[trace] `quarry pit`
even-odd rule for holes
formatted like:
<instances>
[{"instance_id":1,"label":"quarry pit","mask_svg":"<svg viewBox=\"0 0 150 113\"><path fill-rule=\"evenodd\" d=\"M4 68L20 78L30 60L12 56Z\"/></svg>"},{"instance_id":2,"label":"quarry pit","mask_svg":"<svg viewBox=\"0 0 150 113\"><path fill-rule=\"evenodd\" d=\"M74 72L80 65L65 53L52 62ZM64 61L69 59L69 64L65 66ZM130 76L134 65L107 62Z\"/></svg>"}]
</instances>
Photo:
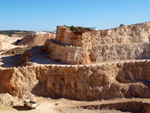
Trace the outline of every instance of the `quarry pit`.
<instances>
[{"instance_id":1,"label":"quarry pit","mask_svg":"<svg viewBox=\"0 0 150 113\"><path fill-rule=\"evenodd\" d=\"M106 112L139 112L141 113L150 112L149 102L150 92L150 59L150 48L149 44L150 38L150 22L137 24L105 30L95 31L85 31L80 33L76 33L64 26L57 26L56 38L48 39L43 46L27 51L22 55L18 57L16 56L1 56L2 62L0 69L0 86L1 104L9 106L17 106L21 105L24 99L34 99L41 102L41 106L38 107L44 106L44 101L50 106L47 102L53 101L58 104L52 106L57 106L58 108L54 107L50 110L57 110L54 112L66 112L73 111L77 112L81 110L86 113L91 111L94 113L105 110L109 110ZM24 65L15 65L15 62L22 61L17 59L21 57ZM64 102L63 107L58 107L61 101ZM25 56L27 52L31 52L33 54ZM10 60L3 62L5 58ZM4 98L10 98L6 102ZM12 109L8 112L12 113ZM70 103L73 106L69 106Z\"/></svg>"}]
</instances>

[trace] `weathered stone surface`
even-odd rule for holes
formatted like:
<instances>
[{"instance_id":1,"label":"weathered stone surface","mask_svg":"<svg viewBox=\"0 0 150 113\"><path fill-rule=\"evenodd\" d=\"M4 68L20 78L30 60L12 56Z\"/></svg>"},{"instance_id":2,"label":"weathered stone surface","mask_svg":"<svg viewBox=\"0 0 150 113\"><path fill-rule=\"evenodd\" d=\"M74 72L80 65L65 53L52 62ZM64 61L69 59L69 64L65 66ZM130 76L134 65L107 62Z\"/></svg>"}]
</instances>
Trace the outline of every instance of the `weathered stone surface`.
<instances>
[{"instance_id":1,"label":"weathered stone surface","mask_svg":"<svg viewBox=\"0 0 150 113\"><path fill-rule=\"evenodd\" d=\"M0 69L0 85L0 89L1 93L9 93L12 95L17 96L21 98L25 95L29 95L32 93L36 95L52 97L53 98L65 97L66 98L81 100L89 100L110 99L127 97L137 97L148 98L150 97L149 78L149 72L150 62L140 62L136 63L127 63L99 66L70 66L72 67L64 66L55 66L49 65L51 66L33 67L34 66L9 69Z\"/></svg>"},{"instance_id":2,"label":"weathered stone surface","mask_svg":"<svg viewBox=\"0 0 150 113\"><path fill-rule=\"evenodd\" d=\"M135 97L150 98L150 62L148 61L143 62L139 60L139 62L117 63L113 64L95 65L97 64L89 65L65 65L61 66L57 65L41 66L30 66L4 69L0 68L0 93L9 93L14 96L21 98L28 95L33 94L41 96L46 96L54 98L58 98L61 97L80 100L96 100L107 99L122 98L126 97L128 98ZM150 58L149 29L150 23L143 23L134 25L121 27L108 30L98 31L84 32L81 34L75 34L67 29L63 27L58 27L57 36L56 40L46 40L43 50L47 52L52 59L67 63L76 64L87 64L87 63L119 60L136 59ZM28 53L26 57L25 61L29 60L28 59ZM110 40L114 38L111 42Z\"/></svg>"},{"instance_id":3,"label":"weathered stone surface","mask_svg":"<svg viewBox=\"0 0 150 113\"><path fill-rule=\"evenodd\" d=\"M49 53L50 58L54 60L59 61L66 63L77 64L86 64L91 63L91 61L89 57L89 52L84 50L86 49L84 48L72 46L69 46L59 45L51 41L47 40L45 43L45 45L43 49L45 51L48 53Z\"/></svg>"},{"instance_id":4,"label":"weathered stone surface","mask_svg":"<svg viewBox=\"0 0 150 113\"><path fill-rule=\"evenodd\" d=\"M70 29L64 26L59 26L57 27L56 40L61 43L64 44L74 45L78 46L82 46L86 45L91 46L97 44L95 45L106 44L117 44L115 43L122 44L129 44L143 42L141 43L149 42L150 34L150 23L148 22L145 23L135 24L132 25L115 28L104 30L90 31L84 32L80 34L76 33L70 31Z\"/></svg>"},{"instance_id":5,"label":"weathered stone surface","mask_svg":"<svg viewBox=\"0 0 150 113\"><path fill-rule=\"evenodd\" d=\"M58 60L65 63L76 64L85 64L95 62L115 61L118 60L137 59L141 59L150 58L150 45L149 41L150 37L150 23L145 23L131 25L106 30L94 31L87 31L80 34L73 32L71 32L69 28L62 26L58 26L57 29L56 39L55 43L51 40L46 42L45 45L44 49L48 52L49 52L49 56L54 60Z\"/></svg>"},{"instance_id":6,"label":"weathered stone surface","mask_svg":"<svg viewBox=\"0 0 150 113\"><path fill-rule=\"evenodd\" d=\"M56 39L59 43L67 45L82 46L83 45L82 40L82 35L80 34L76 34L71 31L70 30L70 29L64 26L58 26L57 28L56 35Z\"/></svg>"},{"instance_id":7,"label":"weathered stone surface","mask_svg":"<svg viewBox=\"0 0 150 113\"><path fill-rule=\"evenodd\" d=\"M80 47L59 45L48 40L46 41L47 47L45 44L44 48L44 52L45 50L48 54L49 52L49 57L54 60L60 61L64 63L75 64L86 64L94 62L98 62L113 61L138 59L143 59L150 58L150 44L148 43L143 43L125 44L121 44L105 45L101 45L94 47L94 46L90 49L89 49L85 47Z\"/></svg>"}]
</instances>

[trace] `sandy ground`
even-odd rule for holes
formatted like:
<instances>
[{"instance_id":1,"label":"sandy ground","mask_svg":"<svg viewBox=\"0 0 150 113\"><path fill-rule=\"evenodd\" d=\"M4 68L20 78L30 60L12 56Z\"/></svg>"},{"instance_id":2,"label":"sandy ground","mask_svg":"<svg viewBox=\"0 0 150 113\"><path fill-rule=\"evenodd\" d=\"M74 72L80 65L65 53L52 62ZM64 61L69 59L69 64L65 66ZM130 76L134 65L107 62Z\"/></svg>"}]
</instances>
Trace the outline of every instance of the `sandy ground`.
<instances>
[{"instance_id":1,"label":"sandy ground","mask_svg":"<svg viewBox=\"0 0 150 113\"><path fill-rule=\"evenodd\" d=\"M7 50L17 47L25 47L23 46L18 46L14 44L17 40L20 40L24 37L8 37L7 39L0 42L2 44L2 48L3 50Z\"/></svg>"},{"instance_id":2,"label":"sandy ground","mask_svg":"<svg viewBox=\"0 0 150 113\"><path fill-rule=\"evenodd\" d=\"M15 42L18 40L20 40L24 37L8 37L7 40L4 40L0 42L3 46L1 51L0 52L0 66L3 67L13 67L16 61L15 58L16 60L16 56L2 55L1 55L3 52L8 50L11 49L18 47L25 47L27 46L23 46L15 45Z\"/></svg>"},{"instance_id":3,"label":"sandy ground","mask_svg":"<svg viewBox=\"0 0 150 113\"><path fill-rule=\"evenodd\" d=\"M123 102L135 101L139 101L140 103L140 101L147 102L149 103L150 99L120 99L114 100L98 101L90 101L92 102L84 101L77 101L65 99L61 98L63 99L58 99L54 100L56 99L44 98L39 98L41 99L37 99L38 104L39 104L37 108L35 109L29 110L22 106L18 106L14 107L14 108L1 105L0 106L0 113L132 113L130 112L124 112L117 110L91 110L80 108L75 108L78 107L88 105L96 105L112 103Z\"/></svg>"}]
</instances>

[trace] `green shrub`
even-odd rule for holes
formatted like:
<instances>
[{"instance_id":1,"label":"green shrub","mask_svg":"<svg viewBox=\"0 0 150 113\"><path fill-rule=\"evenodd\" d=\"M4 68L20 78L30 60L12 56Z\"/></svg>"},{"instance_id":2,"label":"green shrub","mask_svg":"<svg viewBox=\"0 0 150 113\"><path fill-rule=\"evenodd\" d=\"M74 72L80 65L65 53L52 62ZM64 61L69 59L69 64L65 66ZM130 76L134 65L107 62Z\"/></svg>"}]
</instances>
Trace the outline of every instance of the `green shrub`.
<instances>
[{"instance_id":1,"label":"green shrub","mask_svg":"<svg viewBox=\"0 0 150 113\"><path fill-rule=\"evenodd\" d=\"M74 32L74 31L78 31L80 29L75 28L77 27L71 26L70 25L70 30Z\"/></svg>"},{"instance_id":2,"label":"green shrub","mask_svg":"<svg viewBox=\"0 0 150 113\"><path fill-rule=\"evenodd\" d=\"M71 31L76 32L81 30L85 30L89 31L92 30L92 29L84 27L80 27L68 26L64 25L65 27L70 28Z\"/></svg>"},{"instance_id":3,"label":"green shrub","mask_svg":"<svg viewBox=\"0 0 150 113\"><path fill-rule=\"evenodd\" d=\"M125 24L120 24L120 26L119 27L125 26L123 25Z\"/></svg>"}]
</instances>

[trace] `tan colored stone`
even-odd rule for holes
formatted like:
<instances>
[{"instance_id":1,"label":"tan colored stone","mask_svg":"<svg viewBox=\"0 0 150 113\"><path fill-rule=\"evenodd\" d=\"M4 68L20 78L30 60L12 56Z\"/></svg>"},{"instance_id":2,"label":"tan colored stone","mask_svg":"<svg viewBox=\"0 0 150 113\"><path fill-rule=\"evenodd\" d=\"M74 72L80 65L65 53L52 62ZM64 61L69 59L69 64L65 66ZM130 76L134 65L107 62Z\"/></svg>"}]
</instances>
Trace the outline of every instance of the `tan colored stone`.
<instances>
[{"instance_id":1,"label":"tan colored stone","mask_svg":"<svg viewBox=\"0 0 150 113\"><path fill-rule=\"evenodd\" d=\"M150 58L150 45L149 41L150 35L150 23L148 22L146 23L136 24L132 25L115 28L110 29L106 30L90 31L85 31L80 33L70 31L70 29L64 26L58 26L57 29L56 38L55 42L51 40L48 43L48 39L46 42L44 48L48 53L49 51L49 57L54 60L60 61L64 63L77 64L86 64L94 62L102 62L109 61L124 60L131 59L129 60L136 59L141 59ZM68 45L70 46L65 46Z\"/></svg>"},{"instance_id":2,"label":"tan colored stone","mask_svg":"<svg viewBox=\"0 0 150 113\"><path fill-rule=\"evenodd\" d=\"M33 94L41 96L48 96L54 98L63 97L72 99L83 100L91 100L106 99L110 99L127 97L137 97L148 98L150 94L149 86L148 88L147 83L149 79L149 68L150 62L140 62L136 63L128 63L116 65L111 64L102 66L100 65L90 66L84 66L78 67L74 66L70 67L64 66L47 66L35 67L31 66L9 69L0 69L0 89L1 93L9 93L14 96L18 96L20 98Z\"/></svg>"},{"instance_id":3,"label":"tan colored stone","mask_svg":"<svg viewBox=\"0 0 150 113\"><path fill-rule=\"evenodd\" d=\"M42 32L35 32L35 33L28 35L23 38L19 44L20 45L35 46L39 46L44 45L44 44L47 39L55 39L55 34L48 33Z\"/></svg>"}]
</instances>

